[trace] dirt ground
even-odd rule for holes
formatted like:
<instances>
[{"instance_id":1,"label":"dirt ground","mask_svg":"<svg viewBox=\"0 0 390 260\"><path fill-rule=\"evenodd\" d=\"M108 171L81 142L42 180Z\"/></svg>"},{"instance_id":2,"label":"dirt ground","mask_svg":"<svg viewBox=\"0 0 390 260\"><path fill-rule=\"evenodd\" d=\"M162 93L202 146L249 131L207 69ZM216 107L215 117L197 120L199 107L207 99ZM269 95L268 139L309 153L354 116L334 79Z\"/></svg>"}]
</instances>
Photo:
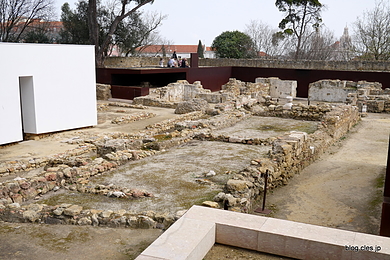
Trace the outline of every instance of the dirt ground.
<instances>
[{"instance_id":1,"label":"dirt ground","mask_svg":"<svg viewBox=\"0 0 390 260\"><path fill-rule=\"evenodd\" d=\"M174 109L151 107L144 109L137 109L122 107L114 107L110 106L108 111L100 112L98 114L98 125L90 128L79 129L60 132L38 140L31 140L20 142L15 145L11 145L3 147L0 146L0 162L35 157L49 156L54 154L61 153L69 149L73 149L79 146L76 144L69 144L64 142L65 140L86 134L100 134L117 132L126 133L135 133L141 130L145 129L145 127L162 121L168 119L176 118L178 115L174 113ZM153 113L157 116L146 119L125 124L116 125L111 123L114 118L129 114L141 113L142 112L148 112ZM103 104L108 102L102 101L98 101L98 104Z\"/></svg>"},{"instance_id":2,"label":"dirt ground","mask_svg":"<svg viewBox=\"0 0 390 260\"><path fill-rule=\"evenodd\" d=\"M274 209L270 216L283 219L368 233L377 234L379 227L384 172L386 165L388 140L390 125L390 115L384 114L369 114L350 133L331 148L327 153L297 176L290 180L288 185L276 189L267 195L267 208ZM19 224L0 223L0 259L40 259L44 258L71 259L133 259L140 253L161 234L161 230L141 230L98 228L91 227ZM0 150L0 161L9 158L19 158L33 154L60 152L68 148L68 144L60 143L65 138L71 137L75 133L71 131L43 140L47 141L23 143ZM278 256L263 255L245 250L220 245L216 245L204 259L283 259ZM117 127L116 131L137 131L145 126L175 116L172 109L157 109L149 112L156 112L156 117L138 122ZM107 118L99 118L102 127L86 129L81 131L114 131L105 127L104 122L109 121L110 115L106 114Z\"/></svg>"},{"instance_id":3,"label":"dirt ground","mask_svg":"<svg viewBox=\"0 0 390 260\"><path fill-rule=\"evenodd\" d=\"M31 260L52 259L64 259L74 260L78 259L89 260L103 259L106 260L117 260L134 259L163 232L159 229L149 229L145 230L141 229L121 229L84 226L50 225L44 225L20 223L0 223L0 259L27 259Z\"/></svg>"}]
</instances>

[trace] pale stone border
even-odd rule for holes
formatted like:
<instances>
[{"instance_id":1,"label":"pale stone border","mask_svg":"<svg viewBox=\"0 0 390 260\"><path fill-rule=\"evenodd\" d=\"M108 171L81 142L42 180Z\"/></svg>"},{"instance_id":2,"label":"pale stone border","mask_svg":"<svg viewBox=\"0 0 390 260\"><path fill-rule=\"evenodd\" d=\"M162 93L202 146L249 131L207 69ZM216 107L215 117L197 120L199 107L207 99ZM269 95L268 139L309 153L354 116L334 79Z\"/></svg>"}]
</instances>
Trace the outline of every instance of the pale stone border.
<instances>
[{"instance_id":1,"label":"pale stone border","mask_svg":"<svg viewBox=\"0 0 390 260\"><path fill-rule=\"evenodd\" d=\"M215 243L228 245L284 256L301 259L349 259L353 260L366 259L390 259L390 238L355 232L271 218L197 206L193 206L187 213L176 222L146 249L136 260L195 260L202 259ZM346 246L358 246L358 252L346 250ZM372 246L374 251L363 251L362 246ZM380 252L374 252L376 246L381 246Z\"/></svg>"}]
</instances>

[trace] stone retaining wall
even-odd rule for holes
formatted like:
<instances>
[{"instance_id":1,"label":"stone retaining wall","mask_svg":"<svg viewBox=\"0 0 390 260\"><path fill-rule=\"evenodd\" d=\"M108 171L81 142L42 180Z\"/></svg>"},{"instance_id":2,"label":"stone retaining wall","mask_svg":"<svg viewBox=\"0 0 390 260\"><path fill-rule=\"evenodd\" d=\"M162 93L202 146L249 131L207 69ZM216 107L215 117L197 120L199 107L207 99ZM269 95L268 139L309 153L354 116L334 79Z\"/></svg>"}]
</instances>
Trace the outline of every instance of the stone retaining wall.
<instances>
[{"instance_id":1,"label":"stone retaining wall","mask_svg":"<svg viewBox=\"0 0 390 260\"><path fill-rule=\"evenodd\" d=\"M104 62L104 66L107 68L124 68L143 67L160 67L159 64L160 58L158 57L107 57Z\"/></svg>"},{"instance_id":2,"label":"stone retaining wall","mask_svg":"<svg viewBox=\"0 0 390 260\"><path fill-rule=\"evenodd\" d=\"M199 59L199 66L209 66L214 67L229 66L250 67L273 68L296 69L326 70L347 71L390 71L390 62L368 61L320 61L302 60L298 61L292 60L285 60L251 59Z\"/></svg>"},{"instance_id":3,"label":"stone retaining wall","mask_svg":"<svg viewBox=\"0 0 390 260\"><path fill-rule=\"evenodd\" d=\"M254 67L271 68L298 69L328 70L345 71L390 71L390 62L370 61L315 61L301 60L302 61L289 60L254 59L199 59L199 66L223 67L224 66ZM105 61L105 67L110 68L119 68L142 67L158 67L159 59L158 57L108 57Z\"/></svg>"}]
</instances>

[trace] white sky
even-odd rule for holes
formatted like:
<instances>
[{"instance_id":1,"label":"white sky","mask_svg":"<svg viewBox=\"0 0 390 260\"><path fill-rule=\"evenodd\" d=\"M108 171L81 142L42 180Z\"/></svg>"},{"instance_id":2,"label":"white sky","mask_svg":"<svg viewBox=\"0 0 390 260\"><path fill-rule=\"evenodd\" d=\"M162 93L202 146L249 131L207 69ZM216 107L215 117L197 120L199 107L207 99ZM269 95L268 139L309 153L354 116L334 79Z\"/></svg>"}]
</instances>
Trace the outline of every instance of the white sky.
<instances>
[{"instance_id":1,"label":"white sky","mask_svg":"<svg viewBox=\"0 0 390 260\"><path fill-rule=\"evenodd\" d=\"M283 17L281 12L275 7L275 0L195 0L156 0L153 4L144 6L141 10L148 11L157 11L169 16L159 29L161 35L167 39L178 45L183 44L197 45L200 39L207 47L211 45L215 37L225 31L235 31L233 30L245 31L245 25L252 20L259 20L273 28L277 28L280 21ZM320 2L328 7L323 11L322 16L325 26L334 32L335 37L339 38L342 34L345 26L348 25L350 34L353 34L352 25L356 20L357 16L362 16L363 12L374 8L375 4L375 0L321 0ZM68 2L73 10L75 7L74 3L78 0L54 0L58 7L58 17L60 17L60 7L64 2Z\"/></svg>"}]
</instances>

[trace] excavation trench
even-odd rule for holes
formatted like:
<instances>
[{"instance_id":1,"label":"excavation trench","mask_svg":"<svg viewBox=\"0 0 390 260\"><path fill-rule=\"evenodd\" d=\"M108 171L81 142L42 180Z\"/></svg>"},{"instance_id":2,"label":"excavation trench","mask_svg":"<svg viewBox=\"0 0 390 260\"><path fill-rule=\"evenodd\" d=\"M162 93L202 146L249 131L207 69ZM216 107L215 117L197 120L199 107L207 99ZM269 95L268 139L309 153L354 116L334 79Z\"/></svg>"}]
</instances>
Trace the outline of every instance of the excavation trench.
<instances>
[{"instance_id":1,"label":"excavation trench","mask_svg":"<svg viewBox=\"0 0 390 260\"><path fill-rule=\"evenodd\" d=\"M204 201L211 200L217 193L221 192L228 179L235 173L248 166L253 159L267 156L271 146L261 145L247 145L235 143L193 140L189 142L147 158L131 162L109 173L96 177L90 178L89 186L104 185L112 184L117 186L140 189L152 193L153 197L135 199L111 198L106 196L81 193L74 191L68 191L52 195L47 199L42 200L39 202L51 205L58 205L64 203L68 203L80 205L87 209L117 210L122 209L135 212L149 211L173 213L180 210L187 209L195 204L200 204ZM247 138L256 138L263 139L278 136L288 131L300 131L304 130L310 133L316 131L318 122L276 118L258 117L254 116L244 120L231 127L213 132L217 135L233 136ZM215 176L205 176L211 171L215 172Z\"/></svg>"}]
</instances>

